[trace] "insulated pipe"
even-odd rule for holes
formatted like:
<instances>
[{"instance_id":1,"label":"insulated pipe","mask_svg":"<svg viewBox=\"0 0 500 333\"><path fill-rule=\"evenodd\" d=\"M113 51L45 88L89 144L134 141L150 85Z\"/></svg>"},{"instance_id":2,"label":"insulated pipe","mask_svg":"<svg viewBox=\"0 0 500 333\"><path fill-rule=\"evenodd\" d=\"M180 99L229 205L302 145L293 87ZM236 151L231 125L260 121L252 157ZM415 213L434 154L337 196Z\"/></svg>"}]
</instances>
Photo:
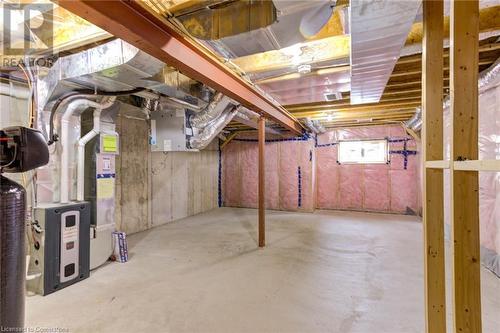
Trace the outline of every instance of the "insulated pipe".
<instances>
[{"instance_id":1,"label":"insulated pipe","mask_svg":"<svg viewBox=\"0 0 500 333\"><path fill-rule=\"evenodd\" d=\"M102 109L110 106L113 103L107 102L102 104L83 98L79 98L70 102L63 114L61 121L61 143L62 147L61 160L60 183L60 203L69 203L69 124L71 117L77 110L91 107L97 109Z\"/></svg>"}]
</instances>

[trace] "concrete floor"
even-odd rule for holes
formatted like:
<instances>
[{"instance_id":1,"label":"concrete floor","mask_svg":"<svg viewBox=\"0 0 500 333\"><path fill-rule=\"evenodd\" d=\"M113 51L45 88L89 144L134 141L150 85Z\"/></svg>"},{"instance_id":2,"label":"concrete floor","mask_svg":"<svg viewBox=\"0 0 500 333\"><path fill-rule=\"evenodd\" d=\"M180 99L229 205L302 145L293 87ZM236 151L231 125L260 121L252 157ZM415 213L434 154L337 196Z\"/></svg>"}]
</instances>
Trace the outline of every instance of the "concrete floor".
<instances>
[{"instance_id":1,"label":"concrete floor","mask_svg":"<svg viewBox=\"0 0 500 333\"><path fill-rule=\"evenodd\" d=\"M313 214L282 212L268 212L268 245L264 250L256 247L256 210L223 208L188 218L129 237L130 260L127 264L111 263L91 273L90 279L46 297L34 296L27 299L27 325L31 327L50 327L69 328L71 332L350 332L400 333L424 331L423 290L422 228L416 217L391 215L322 211ZM483 280L483 318L484 332L499 333L500 321L500 280L484 269Z\"/></svg>"}]
</instances>

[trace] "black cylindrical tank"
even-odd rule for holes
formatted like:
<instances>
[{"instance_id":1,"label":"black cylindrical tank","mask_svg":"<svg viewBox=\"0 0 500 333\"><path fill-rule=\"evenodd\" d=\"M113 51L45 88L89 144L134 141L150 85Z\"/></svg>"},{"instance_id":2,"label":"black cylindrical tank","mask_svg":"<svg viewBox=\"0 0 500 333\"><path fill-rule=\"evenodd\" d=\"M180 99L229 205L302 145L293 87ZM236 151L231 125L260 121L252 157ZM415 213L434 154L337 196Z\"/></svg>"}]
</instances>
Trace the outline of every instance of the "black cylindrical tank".
<instances>
[{"instance_id":1,"label":"black cylindrical tank","mask_svg":"<svg viewBox=\"0 0 500 333\"><path fill-rule=\"evenodd\" d=\"M26 205L25 201L26 193L22 186L0 175L0 328L4 330L8 328L20 328L24 326L25 304L25 287L26 267L25 244L25 215Z\"/></svg>"}]
</instances>

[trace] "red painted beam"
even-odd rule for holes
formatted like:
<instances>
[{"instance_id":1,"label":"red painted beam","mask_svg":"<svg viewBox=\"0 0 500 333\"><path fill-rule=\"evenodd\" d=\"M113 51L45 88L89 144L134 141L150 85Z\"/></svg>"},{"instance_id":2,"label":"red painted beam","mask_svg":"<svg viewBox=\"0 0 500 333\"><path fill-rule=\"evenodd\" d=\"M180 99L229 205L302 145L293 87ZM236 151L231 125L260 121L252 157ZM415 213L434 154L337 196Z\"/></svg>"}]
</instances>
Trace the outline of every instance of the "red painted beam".
<instances>
[{"instance_id":1,"label":"red painted beam","mask_svg":"<svg viewBox=\"0 0 500 333\"><path fill-rule=\"evenodd\" d=\"M297 134L301 133L303 129L299 122L282 107L274 103L262 95L249 84L235 74L216 59L212 57L181 35L166 22L135 1L62 0L57 3L62 7L157 58L167 64L176 68L186 75L211 87L237 101L246 107L267 117L281 124L286 128Z\"/></svg>"}]
</instances>

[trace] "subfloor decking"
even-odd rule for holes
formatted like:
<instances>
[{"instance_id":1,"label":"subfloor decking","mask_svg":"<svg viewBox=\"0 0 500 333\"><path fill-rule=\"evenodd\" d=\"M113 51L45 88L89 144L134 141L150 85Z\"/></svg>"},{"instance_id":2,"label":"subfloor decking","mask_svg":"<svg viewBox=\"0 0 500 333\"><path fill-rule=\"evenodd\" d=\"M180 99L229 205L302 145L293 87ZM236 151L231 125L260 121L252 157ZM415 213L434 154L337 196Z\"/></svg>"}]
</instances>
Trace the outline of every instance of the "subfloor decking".
<instances>
[{"instance_id":1,"label":"subfloor decking","mask_svg":"<svg viewBox=\"0 0 500 333\"><path fill-rule=\"evenodd\" d=\"M250 209L221 208L128 237L130 260L127 264L112 263L95 270L87 280L46 297L32 296L27 299L27 325L31 327L50 327L69 328L71 332L350 332L400 333L424 331L423 263L422 250L422 226L416 217L377 214L323 211L313 213L267 212L267 248L257 249L257 211ZM483 332L497 332L500 325L500 279L483 269Z\"/></svg>"}]
</instances>

